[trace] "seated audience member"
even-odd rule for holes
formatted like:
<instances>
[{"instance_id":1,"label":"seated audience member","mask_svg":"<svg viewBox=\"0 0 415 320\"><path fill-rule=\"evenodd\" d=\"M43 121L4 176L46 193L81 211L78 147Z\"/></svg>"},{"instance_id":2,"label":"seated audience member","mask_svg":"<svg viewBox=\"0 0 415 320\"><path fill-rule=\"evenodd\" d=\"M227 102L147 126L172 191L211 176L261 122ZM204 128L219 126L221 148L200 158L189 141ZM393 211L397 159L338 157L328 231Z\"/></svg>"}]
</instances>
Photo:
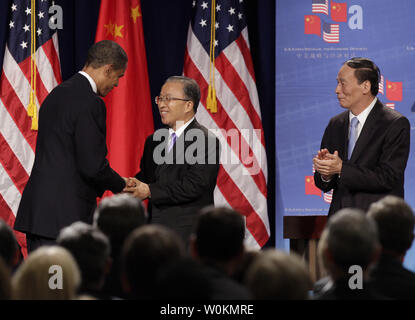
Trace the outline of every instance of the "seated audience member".
<instances>
[{"instance_id":1,"label":"seated audience member","mask_svg":"<svg viewBox=\"0 0 415 320\"><path fill-rule=\"evenodd\" d=\"M155 287L156 282L160 269L165 266L176 261L185 256L184 242L173 230L161 225L154 224L142 226L133 231L126 240L123 247L121 258L121 278L124 290L128 297L134 299L152 299L156 296Z\"/></svg>"},{"instance_id":2,"label":"seated audience member","mask_svg":"<svg viewBox=\"0 0 415 320\"><path fill-rule=\"evenodd\" d=\"M45 246L39 248L28 255L16 271L12 279L13 298L19 300L64 300L75 299L77 290L80 284L81 278L77 263L68 250L58 246Z\"/></svg>"},{"instance_id":3,"label":"seated audience member","mask_svg":"<svg viewBox=\"0 0 415 320\"><path fill-rule=\"evenodd\" d=\"M65 248L72 254L76 261L81 272L81 285L79 290L79 294L88 295L101 299L111 299L112 297L101 293L101 291L106 275L109 271L111 265L109 240L102 232L90 225L80 221L74 223L69 226L62 229L57 238L57 244Z\"/></svg>"},{"instance_id":4,"label":"seated audience member","mask_svg":"<svg viewBox=\"0 0 415 320\"><path fill-rule=\"evenodd\" d=\"M208 207L202 209L197 222L195 231L191 238L190 244L191 254L196 260L201 262L204 266L204 271L212 286L213 294L212 298L222 300L236 299L240 300L252 298L247 288L237 282L231 278L242 260L244 250L244 246L243 242L245 233L245 228L242 216L237 212L231 209L223 207Z\"/></svg>"},{"instance_id":5,"label":"seated audience member","mask_svg":"<svg viewBox=\"0 0 415 320\"><path fill-rule=\"evenodd\" d=\"M331 285L327 285L322 292L318 293L314 298L321 300L366 299L383 299L368 283L368 275L369 267L377 261L380 251L377 228L373 219L367 217L364 212L358 209L345 208L339 211L329 219L320 239L318 247L318 253L323 265L329 276Z\"/></svg>"},{"instance_id":6,"label":"seated audience member","mask_svg":"<svg viewBox=\"0 0 415 320\"><path fill-rule=\"evenodd\" d=\"M100 203L95 212L94 217L94 226L99 228L109 239L111 247L111 252L112 264L111 269L106 279L102 292L114 297L126 298L122 289L120 277L120 257L123 244L128 235L136 228L146 224L147 218L146 212L140 200L128 194L118 194L111 197L104 198Z\"/></svg>"},{"instance_id":7,"label":"seated audience member","mask_svg":"<svg viewBox=\"0 0 415 320\"><path fill-rule=\"evenodd\" d=\"M20 260L20 256L19 247L16 239L12 229L4 220L0 218L0 255L3 259L10 271L13 271L18 264Z\"/></svg>"},{"instance_id":8,"label":"seated audience member","mask_svg":"<svg viewBox=\"0 0 415 320\"><path fill-rule=\"evenodd\" d=\"M241 261L236 267L235 271L233 273L232 278L239 283L245 285L245 276L247 271L252 264L255 260L260 254L261 252L260 250L252 249L246 249L243 254Z\"/></svg>"},{"instance_id":9,"label":"seated audience member","mask_svg":"<svg viewBox=\"0 0 415 320\"><path fill-rule=\"evenodd\" d=\"M289 254L275 249L267 249L259 253L246 272L245 283L253 295L254 299L263 300L274 300L278 299L291 300L303 300L307 299L309 291L311 287L311 282L308 271L304 263L299 256L293 253Z\"/></svg>"},{"instance_id":10,"label":"seated audience member","mask_svg":"<svg viewBox=\"0 0 415 320\"><path fill-rule=\"evenodd\" d=\"M403 199L393 196L388 196L370 205L368 216L374 219L377 224L382 251L381 256L377 264L371 272L371 279L375 288L385 296L395 299L415 299L415 273L408 270L402 265L406 252L411 247L414 236L414 213L409 205Z\"/></svg>"},{"instance_id":11,"label":"seated audience member","mask_svg":"<svg viewBox=\"0 0 415 320\"><path fill-rule=\"evenodd\" d=\"M212 299L212 290L210 282L206 277L202 267L200 263L188 257L189 258L184 258L169 264L161 269L157 278L156 287L156 294L155 299L168 300L183 300L187 301L192 300L204 301Z\"/></svg>"},{"instance_id":12,"label":"seated audience member","mask_svg":"<svg viewBox=\"0 0 415 320\"><path fill-rule=\"evenodd\" d=\"M7 300L11 299L11 276L9 268L4 261L4 260L1 256L0 259L0 300Z\"/></svg>"}]
</instances>

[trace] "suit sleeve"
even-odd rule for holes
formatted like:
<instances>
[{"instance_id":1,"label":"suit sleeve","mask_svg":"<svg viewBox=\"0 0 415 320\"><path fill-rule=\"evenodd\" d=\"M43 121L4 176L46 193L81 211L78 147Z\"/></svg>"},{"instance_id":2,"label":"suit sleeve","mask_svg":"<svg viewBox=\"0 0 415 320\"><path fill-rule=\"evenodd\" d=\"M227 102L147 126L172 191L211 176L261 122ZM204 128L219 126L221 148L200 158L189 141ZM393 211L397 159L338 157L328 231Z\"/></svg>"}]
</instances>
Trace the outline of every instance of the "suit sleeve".
<instances>
[{"instance_id":1,"label":"suit sleeve","mask_svg":"<svg viewBox=\"0 0 415 320\"><path fill-rule=\"evenodd\" d=\"M106 158L107 154L106 139L106 111L104 103L101 99L97 99L87 104L80 115L77 124L75 136L76 159L79 171L84 178L96 187L98 195L102 195L105 190L110 190L115 193L122 191L125 185L124 180L110 166Z\"/></svg>"},{"instance_id":2,"label":"suit sleeve","mask_svg":"<svg viewBox=\"0 0 415 320\"><path fill-rule=\"evenodd\" d=\"M217 138L207 135L204 158L204 163L196 163L188 166L186 171L179 179L168 184L162 184L157 182L150 184L150 187L152 202L157 205L174 205L193 201L198 198L206 192L213 189L216 183L219 167L220 144Z\"/></svg>"},{"instance_id":3,"label":"suit sleeve","mask_svg":"<svg viewBox=\"0 0 415 320\"><path fill-rule=\"evenodd\" d=\"M367 168L357 163L353 164L345 162L343 164L340 183L344 184L349 190L357 192L387 192L393 189L396 185L404 180L404 173L409 155L410 141L410 125L408 120L404 117L395 119L389 127L384 139L381 152L378 159L377 164L374 168Z\"/></svg>"}]
</instances>

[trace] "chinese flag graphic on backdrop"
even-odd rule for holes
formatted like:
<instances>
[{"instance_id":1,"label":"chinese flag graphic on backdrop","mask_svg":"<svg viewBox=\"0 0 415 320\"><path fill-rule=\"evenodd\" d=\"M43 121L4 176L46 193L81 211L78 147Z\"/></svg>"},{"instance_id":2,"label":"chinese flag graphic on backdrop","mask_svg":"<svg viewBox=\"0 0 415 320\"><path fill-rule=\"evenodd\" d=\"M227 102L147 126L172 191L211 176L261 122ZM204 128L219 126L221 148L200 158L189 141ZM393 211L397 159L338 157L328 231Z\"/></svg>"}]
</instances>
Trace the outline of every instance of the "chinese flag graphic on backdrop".
<instances>
[{"instance_id":1,"label":"chinese flag graphic on backdrop","mask_svg":"<svg viewBox=\"0 0 415 320\"><path fill-rule=\"evenodd\" d=\"M114 88L104 99L107 109L107 135L108 159L111 165L121 176L128 177L134 176L138 171L145 140L154 130L153 117L144 40L140 0L128 0L122 1L102 0L100 10L96 36L96 41L105 40L111 40L117 42L126 52L128 56L127 68L124 77L120 79L118 87Z\"/></svg>"},{"instance_id":2,"label":"chinese flag graphic on backdrop","mask_svg":"<svg viewBox=\"0 0 415 320\"><path fill-rule=\"evenodd\" d=\"M317 195L321 197L321 192L322 192L319 188L315 186L314 180L314 176L305 176L305 194L308 195Z\"/></svg>"},{"instance_id":3,"label":"chinese flag graphic on backdrop","mask_svg":"<svg viewBox=\"0 0 415 320\"><path fill-rule=\"evenodd\" d=\"M307 34L315 34L319 36L321 36L321 21L319 16L313 15L305 15L304 20L304 27L305 25L304 33Z\"/></svg>"},{"instance_id":4,"label":"chinese flag graphic on backdrop","mask_svg":"<svg viewBox=\"0 0 415 320\"><path fill-rule=\"evenodd\" d=\"M347 20L347 3L337 3L333 1L331 1L331 17L333 21L340 22L346 22Z\"/></svg>"},{"instance_id":5,"label":"chinese flag graphic on backdrop","mask_svg":"<svg viewBox=\"0 0 415 320\"><path fill-rule=\"evenodd\" d=\"M402 95L403 97L402 90L402 82L391 82L387 80L386 81L386 95L387 99L394 101L402 101Z\"/></svg>"}]
</instances>

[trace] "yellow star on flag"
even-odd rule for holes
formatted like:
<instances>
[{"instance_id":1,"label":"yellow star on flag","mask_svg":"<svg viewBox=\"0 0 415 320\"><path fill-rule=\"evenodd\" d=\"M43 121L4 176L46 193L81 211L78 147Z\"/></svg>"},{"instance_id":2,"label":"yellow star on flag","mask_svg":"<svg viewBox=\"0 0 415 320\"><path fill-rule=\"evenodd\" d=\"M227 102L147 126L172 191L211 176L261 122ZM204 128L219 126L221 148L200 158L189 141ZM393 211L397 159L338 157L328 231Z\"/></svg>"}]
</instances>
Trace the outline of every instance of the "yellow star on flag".
<instances>
[{"instance_id":1,"label":"yellow star on flag","mask_svg":"<svg viewBox=\"0 0 415 320\"><path fill-rule=\"evenodd\" d=\"M131 17L133 18L134 22L135 24L136 22L137 17L141 17L141 14L140 9L138 4L135 8L131 8Z\"/></svg>"},{"instance_id":2,"label":"yellow star on flag","mask_svg":"<svg viewBox=\"0 0 415 320\"><path fill-rule=\"evenodd\" d=\"M117 36L121 38L123 38L123 36L121 32L121 29L125 26L123 25L118 26L116 23L114 26L114 38L118 37Z\"/></svg>"},{"instance_id":3,"label":"yellow star on flag","mask_svg":"<svg viewBox=\"0 0 415 320\"><path fill-rule=\"evenodd\" d=\"M109 23L104 25L104 28L108 29L107 30L106 36L107 35L112 34L110 35L114 36L114 24L112 24L111 20Z\"/></svg>"}]
</instances>

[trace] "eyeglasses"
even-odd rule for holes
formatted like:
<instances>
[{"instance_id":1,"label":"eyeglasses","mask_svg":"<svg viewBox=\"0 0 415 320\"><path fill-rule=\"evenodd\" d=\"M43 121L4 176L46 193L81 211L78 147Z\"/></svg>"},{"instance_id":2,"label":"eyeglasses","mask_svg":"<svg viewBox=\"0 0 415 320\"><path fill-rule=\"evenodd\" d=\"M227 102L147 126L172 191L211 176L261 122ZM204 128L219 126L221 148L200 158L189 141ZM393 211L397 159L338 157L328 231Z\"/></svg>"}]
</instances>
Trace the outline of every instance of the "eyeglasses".
<instances>
[{"instance_id":1,"label":"eyeglasses","mask_svg":"<svg viewBox=\"0 0 415 320\"><path fill-rule=\"evenodd\" d=\"M177 100L182 101L192 101L189 99L185 99L177 98L169 96L156 96L155 99L155 103L158 105L162 103L162 102L171 103L169 102Z\"/></svg>"}]
</instances>

